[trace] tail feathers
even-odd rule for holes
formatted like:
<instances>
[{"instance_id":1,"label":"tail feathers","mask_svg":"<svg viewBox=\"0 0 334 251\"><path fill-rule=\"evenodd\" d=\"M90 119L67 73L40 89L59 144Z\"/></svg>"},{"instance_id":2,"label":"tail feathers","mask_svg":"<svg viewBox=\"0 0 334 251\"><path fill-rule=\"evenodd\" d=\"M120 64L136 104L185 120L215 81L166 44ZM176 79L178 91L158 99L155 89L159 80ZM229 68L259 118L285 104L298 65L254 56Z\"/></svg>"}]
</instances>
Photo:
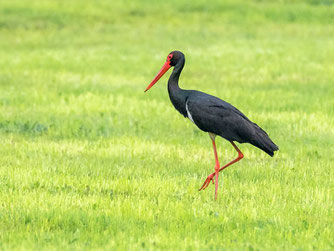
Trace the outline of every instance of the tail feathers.
<instances>
[{"instance_id":1,"label":"tail feathers","mask_svg":"<svg viewBox=\"0 0 334 251\"><path fill-rule=\"evenodd\" d=\"M250 143L259 148L268 154L272 157L274 156L274 151L275 151L279 150L278 146L270 139L268 135L265 131L255 124L254 123L256 133L254 138Z\"/></svg>"}]
</instances>

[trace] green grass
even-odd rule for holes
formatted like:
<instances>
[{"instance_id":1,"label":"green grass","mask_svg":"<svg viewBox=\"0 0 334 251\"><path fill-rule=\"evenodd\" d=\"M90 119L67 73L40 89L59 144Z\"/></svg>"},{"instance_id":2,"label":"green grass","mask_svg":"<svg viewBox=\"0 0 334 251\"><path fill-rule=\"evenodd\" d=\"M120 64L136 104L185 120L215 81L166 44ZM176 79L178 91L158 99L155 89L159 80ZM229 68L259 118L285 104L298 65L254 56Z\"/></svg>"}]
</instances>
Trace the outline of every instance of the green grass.
<instances>
[{"instance_id":1,"label":"green grass","mask_svg":"<svg viewBox=\"0 0 334 251\"><path fill-rule=\"evenodd\" d=\"M209 1L200 0L188 1L43 1L1 0L0 8L0 249L66 249L162 249L301 250L334 250L334 175L333 171L334 133L334 4L332 0L286 1ZM225 170L221 178L219 198L214 202L214 188L211 184L203 193L197 191L214 167L214 158L209 137L177 113L170 103L166 89L166 76L147 93L143 92L165 60L168 53L176 48L186 54L186 65L181 77L181 87L188 89L198 89L220 97L233 104L266 130L281 149L273 159L247 143L239 146L246 156L242 161ZM219 138L217 142L222 164L231 160L237 155L229 143Z\"/></svg>"}]
</instances>

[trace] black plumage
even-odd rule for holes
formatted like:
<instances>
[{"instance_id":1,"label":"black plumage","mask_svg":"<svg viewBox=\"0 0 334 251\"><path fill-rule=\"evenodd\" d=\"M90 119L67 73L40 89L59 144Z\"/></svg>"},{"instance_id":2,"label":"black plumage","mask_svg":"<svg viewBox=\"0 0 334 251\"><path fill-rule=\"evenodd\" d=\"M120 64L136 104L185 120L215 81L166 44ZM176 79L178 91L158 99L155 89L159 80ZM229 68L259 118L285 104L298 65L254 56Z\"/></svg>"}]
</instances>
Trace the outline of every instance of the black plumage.
<instances>
[{"instance_id":1,"label":"black plumage","mask_svg":"<svg viewBox=\"0 0 334 251\"><path fill-rule=\"evenodd\" d=\"M185 58L182 52L178 51L173 51L168 56L166 63L153 81L146 90L152 87L169 68L174 66L173 71L168 81L168 90L171 102L174 106L183 116L188 118L201 130L209 133L213 142L216 160L216 166L214 175L210 178L210 175L205 183L209 183L216 174L216 196L217 194L218 173L227 166L241 159L243 156L240 150L235 146L234 141L241 143L249 143L259 148L271 156L274 156L274 151L278 150L278 146L272 141L264 130L250 120L241 112L236 108L230 104L214 96L195 90L184 90L179 87L178 83L179 77L185 63ZM239 154L238 158L222 168L217 168L219 165L218 157L216 155L216 148L214 140L216 134L231 142ZM206 185L204 188L206 188L208 184L204 184L201 189Z\"/></svg>"},{"instance_id":2,"label":"black plumage","mask_svg":"<svg viewBox=\"0 0 334 251\"><path fill-rule=\"evenodd\" d=\"M249 120L245 115L232 105L214 96L195 90L184 90L179 87L178 83L179 77L184 65L185 61L183 53L178 51L174 51L175 59L171 64L175 63L174 69L168 81L168 90L171 101L174 106L183 116L187 117L191 116L193 121L198 128L206 132L210 132L220 136L229 141L235 141L241 143L249 143L259 148L271 156L273 156L278 147L272 142L267 133L256 124ZM190 114L187 113L187 107Z\"/></svg>"}]
</instances>

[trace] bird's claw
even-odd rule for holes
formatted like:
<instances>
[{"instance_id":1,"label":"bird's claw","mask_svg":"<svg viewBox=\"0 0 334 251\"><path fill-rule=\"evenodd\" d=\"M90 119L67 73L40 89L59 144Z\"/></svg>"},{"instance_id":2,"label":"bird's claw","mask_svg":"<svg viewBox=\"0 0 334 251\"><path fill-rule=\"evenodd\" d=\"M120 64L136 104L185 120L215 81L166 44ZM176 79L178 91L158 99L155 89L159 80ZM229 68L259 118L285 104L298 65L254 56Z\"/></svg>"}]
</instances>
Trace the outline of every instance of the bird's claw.
<instances>
[{"instance_id":1,"label":"bird's claw","mask_svg":"<svg viewBox=\"0 0 334 251\"><path fill-rule=\"evenodd\" d=\"M214 179L213 179L215 175L215 173L213 173L209 175L199 190L200 191L206 189L210 183L211 180L214 185Z\"/></svg>"}]
</instances>

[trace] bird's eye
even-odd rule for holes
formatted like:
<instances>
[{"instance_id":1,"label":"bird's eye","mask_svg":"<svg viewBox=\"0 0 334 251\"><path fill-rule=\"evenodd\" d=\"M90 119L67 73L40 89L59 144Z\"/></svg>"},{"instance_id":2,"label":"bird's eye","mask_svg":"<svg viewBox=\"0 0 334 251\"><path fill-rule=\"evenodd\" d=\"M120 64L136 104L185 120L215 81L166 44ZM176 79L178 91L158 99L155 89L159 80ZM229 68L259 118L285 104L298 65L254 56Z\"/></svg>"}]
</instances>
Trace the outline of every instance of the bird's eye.
<instances>
[{"instance_id":1,"label":"bird's eye","mask_svg":"<svg viewBox=\"0 0 334 251\"><path fill-rule=\"evenodd\" d=\"M173 55L171 54L169 55L168 56L168 60L172 59Z\"/></svg>"}]
</instances>

